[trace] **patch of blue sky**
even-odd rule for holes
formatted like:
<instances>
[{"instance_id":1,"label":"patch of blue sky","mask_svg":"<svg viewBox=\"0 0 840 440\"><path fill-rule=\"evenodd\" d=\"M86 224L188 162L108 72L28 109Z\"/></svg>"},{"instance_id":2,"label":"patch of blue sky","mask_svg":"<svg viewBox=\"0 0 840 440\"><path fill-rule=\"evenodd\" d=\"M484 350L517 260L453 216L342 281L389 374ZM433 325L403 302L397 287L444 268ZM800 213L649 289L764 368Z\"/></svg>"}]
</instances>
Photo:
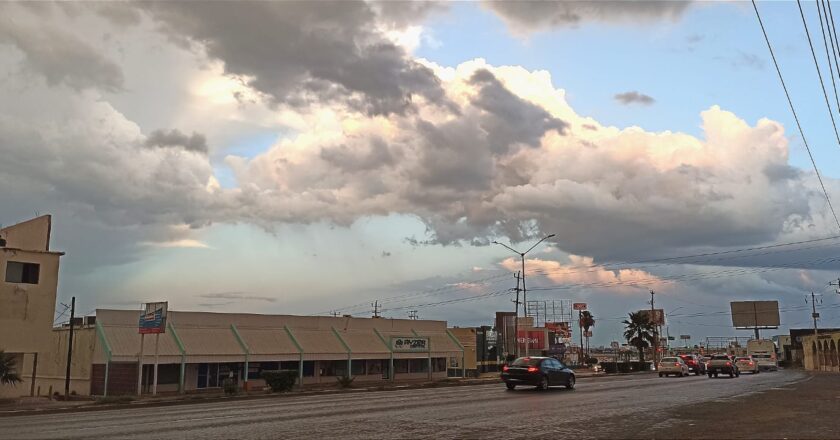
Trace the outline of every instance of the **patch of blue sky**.
<instances>
[{"instance_id":1,"label":"patch of blue sky","mask_svg":"<svg viewBox=\"0 0 840 440\"><path fill-rule=\"evenodd\" d=\"M416 55L450 66L481 56L494 65L519 65L531 70L546 70L551 73L554 86L566 90L568 101L579 114L594 117L603 124L621 127L636 126L655 131L679 131L703 137L700 113L716 104L753 124L762 117L781 121L791 142L791 164L807 171L811 168L750 4L726 3L705 3L689 9L679 21L661 21L643 25L591 23L534 33L526 37L512 36L497 16L474 3L455 3L450 15L432 20L427 25L434 37L443 44L437 48L421 46ZM809 141L822 172L829 176L840 177L840 171L827 166L840 160L840 149L837 145L795 3L764 3L759 6ZM826 81L828 73L815 7L807 3L805 7L809 23ZM657 101L650 106L618 104L613 95L635 90L653 97ZM826 82L829 92L833 96L831 84Z\"/></svg>"}]
</instances>

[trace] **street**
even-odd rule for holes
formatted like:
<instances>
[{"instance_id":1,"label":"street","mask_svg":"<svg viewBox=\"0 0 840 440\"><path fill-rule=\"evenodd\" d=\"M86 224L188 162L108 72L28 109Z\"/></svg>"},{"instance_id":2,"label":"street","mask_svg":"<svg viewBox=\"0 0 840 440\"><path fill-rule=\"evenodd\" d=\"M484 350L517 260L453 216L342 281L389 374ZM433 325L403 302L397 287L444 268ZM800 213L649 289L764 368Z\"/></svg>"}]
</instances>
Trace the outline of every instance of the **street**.
<instances>
[{"instance_id":1,"label":"street","mask_svg":"<svg viewBox=\"0 0 840 440\"><path fill-rule=\"evenodd\" d=\"M501 384L373 392L343 393L332 395L295 396L228 402L38 415L0 418L0 439L55 438L200 438L204 439L247 438L333 437L358 439L377 438L471 438L495 436L521 438L564 437L589 438L666 437L659 433L678 431L687 416L678 414L692 404L720 405L733 399L807 382L813 378L803 371L780 371L734 378L710 379L704 376L660 378L652 374L581 379L576 390L571 391L561 388L538 392L528 387L507 392ZM733 419L744 416L736 411L730 414Z\"/></svg>"}]
</instances>

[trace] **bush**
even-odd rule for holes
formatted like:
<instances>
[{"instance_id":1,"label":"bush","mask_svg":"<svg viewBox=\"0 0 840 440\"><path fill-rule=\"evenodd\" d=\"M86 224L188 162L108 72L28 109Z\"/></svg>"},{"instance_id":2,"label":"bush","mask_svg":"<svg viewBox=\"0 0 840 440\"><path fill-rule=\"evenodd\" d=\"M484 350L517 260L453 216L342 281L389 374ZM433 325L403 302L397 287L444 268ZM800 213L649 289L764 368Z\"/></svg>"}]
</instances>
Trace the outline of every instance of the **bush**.
<instances>
[{"instance_id":1,"label":"bush","mask_svg":"<svg viewBox=\"0 0 840 440\"><path fill-rule=\"evenodd\" d=\"M283 392L292 390L297 381L298 373L296 370L277 370L275 371L263 371L261 375L273 392Z\"/></svg>"},{"instance_id":2,"label":"bush","mask_svg":"<svg viewBox=\"0 0 840 440\"><path fill-rule=\"evenodd\" d=\"M609 374L613 374L618 372L618 366L616 362L609 361L611 362L603 362L600 364L604 370L604 372Z\"/></svg>"},{"instance_id":3,"label":"bush","mask_svg":"<svg viewBox=\"0 0 840 440\"><path fill-rule=\"evenodd\" d=\"M627 362L617 363L618 367L618 372L621 373L627 373L631 372L631 363Z\"/></svg>"},{"instance_id":4,"label":"bush","mask_svg":"<svg viewBox=\"0 0 840 440\"><path fill-rule=\"evenodd\" d=\"M230 378L226 378L223 382L223 388L226 395L234 395L238 393L238 385L235 379Z\"/></svg>"},{"instance_id":5,"label":"bush","mask_svg":"<svg viewBox=\"0 0 840 440\"><path fill-rule=\"evenodd\" d=\"M651 362L643 362L635 361L637 362L632 362L632 371L650 371L651 367Z\"/></svg>"},{"instance_id":6,"label":"bush","mask_svg":"<svg viewBox=\"0 0 840 440\"><path fill-rule=\"evenodd\" d=\"M337 382L340 388L351 388L352 384L355 379L355 377L343 376L337 378Z\"/></svg>"},{"instance_id":7,"label":"bush","mask_svg":"<svg viewBox=\"0 0 840 440\"><path fill-rule=\"evenodd\" d=\"M125 395L120 396L115 396L101 397L96 399L95 404L127 404L135 400L134 396Z\"/></svg>"},{"instance_id":8,"label":"bush","mask_svg":"<svg viewBox=\"0 0 840 440\"><path fill-rule=\"evenodd\" d=\"M599 362L597 358L593 357L591 357L587 359L587 364L591 365L595 365Z\"/></svg>"}]
</instances>

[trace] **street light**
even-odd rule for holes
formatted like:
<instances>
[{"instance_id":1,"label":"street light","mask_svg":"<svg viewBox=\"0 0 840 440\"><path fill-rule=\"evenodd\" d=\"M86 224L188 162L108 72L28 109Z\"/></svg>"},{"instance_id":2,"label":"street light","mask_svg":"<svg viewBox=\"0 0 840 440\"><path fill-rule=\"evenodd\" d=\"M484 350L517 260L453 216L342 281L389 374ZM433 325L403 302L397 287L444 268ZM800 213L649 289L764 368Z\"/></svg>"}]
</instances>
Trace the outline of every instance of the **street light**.
<instances>
[{"instance_id":1,"label":"street light","mask_svg":"<svg viewBox=\"0 0 840 440\"><path fill-rule=\"evenodd\" d=\"M527 250L523 252L518 251L510 246L496 241L491 242L494 244L500 245L521 256L522 274L523 309L527 318L527 303L525 281L525 255L535 248L538 245L547 239L554 237L556 234L551 234L544 237ZM519 357L518 332L518 312L519 308L517 303L516 321L515 326L515 346L516 356ZM528 338L526 333L526 357L528 354Z\"/></svg>"}]
</instances>

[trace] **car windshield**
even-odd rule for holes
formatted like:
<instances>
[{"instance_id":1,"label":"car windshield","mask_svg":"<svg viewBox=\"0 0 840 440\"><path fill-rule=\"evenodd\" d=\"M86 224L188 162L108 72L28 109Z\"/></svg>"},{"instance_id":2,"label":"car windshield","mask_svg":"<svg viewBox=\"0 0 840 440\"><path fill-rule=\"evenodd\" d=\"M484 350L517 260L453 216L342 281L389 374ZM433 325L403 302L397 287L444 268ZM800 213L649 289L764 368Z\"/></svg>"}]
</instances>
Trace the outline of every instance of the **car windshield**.
<instances>
[{"instance_id":1,"label":"car windshield","mask_svg":"<svg viewBox=\"0 0 840 440\"><path fill-rule=\"evenodd\" d=\"M750 361L751 359L747 357L740 357L736 358L736 361Z\"/></svg>"},{"instance_id":2,"label":"car windshield","mask_svg":"<svg viewBox=\"0 0 840 440\"><path fill-rule=\"evenodd\" d=\"M531 358L527 357L525 358L519 358L514 361L511 365L514 366L538 366L541 360L541 358Z\"/></svg>"},{"instance_id":3,"label":"car windshield","mask_svg":"<svg viewBox=\"0 0 840 440\"><path fill-rule=\"evenodd\" d=\"M670 358L664 358L663 357L662 362L679 362L679 359L677 358L673 358L674 357Z\"/></svg>"},{"instance_id":4,"label":"car windshield","mask_svg":"<svg viewBox=\"0 0 840 440\"><path fill-rule=\"evenodd\" d=\"M712 357L712 360L729 360L729 357L725 355L716 355Z\"/></svg>"},{"instance_id":5,"label":"car windshield","mask_svg":"<svg viewBox=\"0 0 840 440\"><path fill-rule=\"evenodd\" d=\"M766 359L772 357L768 354L758 354L753 356L755 358Z\"/></svg>"}]
</instances>

